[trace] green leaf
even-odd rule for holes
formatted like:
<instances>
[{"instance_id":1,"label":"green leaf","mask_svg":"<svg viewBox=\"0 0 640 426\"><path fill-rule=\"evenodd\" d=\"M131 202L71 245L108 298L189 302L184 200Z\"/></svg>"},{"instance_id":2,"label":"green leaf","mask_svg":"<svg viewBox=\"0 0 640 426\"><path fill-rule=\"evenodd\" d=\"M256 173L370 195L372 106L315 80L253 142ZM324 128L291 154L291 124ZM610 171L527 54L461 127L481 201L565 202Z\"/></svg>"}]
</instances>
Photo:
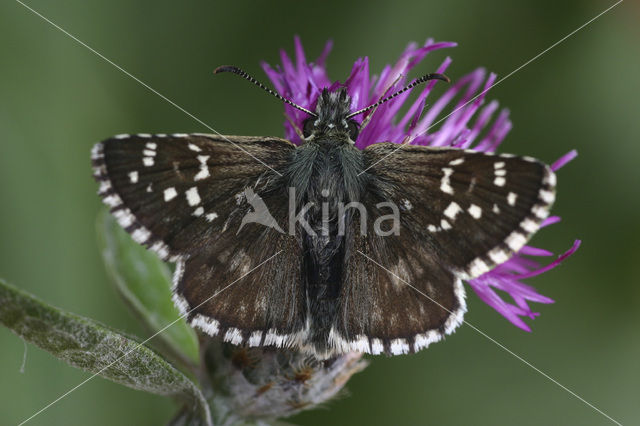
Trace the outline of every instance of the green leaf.
<instances>
[{"instance_id":1,"label":"green leaf","mask_svg":"<svg viewBox=\"0 0 640 426\"><path fill-rule=\"evenodd\" d=\"M90 319L66 312L46 304L0 280L0 322L28 342L32 343L71 365L132 388L156 394L174 397L186 403L197 413L201 424L211 425L211 415L207 404L200 390L191 380L150 349L138 342Z\"/></svg>"},{"instance_id":2,"label":"green leaf","mask_svg":"<svg viewBox=\"0 0 640 426\"><path fill-rule=\"evenodd\" d=\"M163 344L162 350L188 366L199 365L199 347L196 332L182 319L176 321L180 316L171 299L171 274L167 265L158 258L156 254L146 249L134 241L118 224L111 214L104 210L98 218L98 235L103 258L108 271L118 291L132 310L153 334L175 321L177 322L157 336Z\"/></svg>"}]
</instances>

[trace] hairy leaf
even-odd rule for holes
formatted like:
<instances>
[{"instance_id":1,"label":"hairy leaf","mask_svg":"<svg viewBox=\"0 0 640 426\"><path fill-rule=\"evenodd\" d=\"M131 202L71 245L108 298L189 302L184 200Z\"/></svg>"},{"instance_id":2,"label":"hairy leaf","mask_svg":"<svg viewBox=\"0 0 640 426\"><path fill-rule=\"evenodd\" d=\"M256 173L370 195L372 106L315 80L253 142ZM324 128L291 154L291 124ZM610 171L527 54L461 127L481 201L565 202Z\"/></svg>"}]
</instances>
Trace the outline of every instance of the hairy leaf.
<instances>
[{"instance_id":1,"label":"hairy leaf","mask_svg":"<svg viewBox=\"0 0 640 426\"><path fill-rule=\"evenodd\" d=\"M46 304L0 280L0 322L28 342L32 343L71 365L132 388L156 394L174 397L188 404L198 415L201 424L211 425L211 416L206 402L200 390L191 380L150 349L132 339L90 319L66 312Z\"/></svg>"}]
</instances>

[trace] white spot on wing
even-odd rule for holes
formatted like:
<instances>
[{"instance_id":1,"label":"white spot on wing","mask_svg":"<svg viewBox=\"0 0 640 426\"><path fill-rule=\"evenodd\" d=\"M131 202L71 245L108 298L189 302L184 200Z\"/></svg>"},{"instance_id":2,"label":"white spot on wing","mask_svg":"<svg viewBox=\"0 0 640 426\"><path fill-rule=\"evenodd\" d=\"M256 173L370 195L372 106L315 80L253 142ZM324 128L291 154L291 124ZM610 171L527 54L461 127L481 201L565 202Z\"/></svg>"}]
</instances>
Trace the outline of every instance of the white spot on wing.
<instances>
[{"instance_id":1,"label":"white spot on wing","mask_svg":"<svg viewBox=\"0 0 640 426\"><path fill-rule=\"evenodd\" d=\"M188 313L189 309L189 305L187 301L179 294L175 293L172 298L173 301L175 305L178 309L181 315L185 315Z\"/></svg>"},{"instance_id":2,"label":"white spot on wing","mask_svg":"<svg viewBox=\"0 0 640 426\"><path fill-rule=\"evenodd\" d=\"M204 213L204 209L201 205L200 207L196 208L193 213L194 216L200 216Z\"/></svg>"},{"instance_id":3,"label":"white spot on wing","mask_svg":"<svg viewBox=\"0 0 640 426\"><path fill-rule=\"evenodd\" d=\"M113 208L118 206L122 204L122 201L119 196L118 196L114 194L103 198L103 202L109 206Z\"/></svg>"},{"instance_id":4,"label":"white spot on wing","mask_svg":"<svg viewBox=\"0 0 640 426\"><path fill-rule=\"evenodd\" d=\"M376 355L380 354L384 352L384 346L382 342L379 338L373 338L371 344L371 353L375 355Z\"/></svg>"},{"instance_id":5,"label":"white spot on wing","mask_svg":"<svg viewBox=\"0 0 640 426\"><path fill-rule=\"evenodd\" d=\"M499 248L495 248L490 251L489 251L488 255L489 257L494 263L499 264L506 262L509 258L508 254L503 250Z\"/></svg>"},{"instance_id":6,"label":"white spot on wing","mask_svg":"<svg viewBox=\"0 0 640 426\"><path fill-rule=\"evenodd\" d=\"M526 236L521 233L517 231L513 231L506 239L505 242L509 248L515 252L519 250L525 245L526 241Z\"/></svg>"},{"instance_id":7,"label":"white spot on wing","mask_svg":"<svg viewBox=\"0 0 640 426\"><path fill-rule=\"evenodd\" d=\"M103 147L101 143L98 143L94 145L91 152L91 158L95 160L96 159L102 158L103 154Z\"/></svg>"},{"instance_id":8,"label":"white spot on wing","mask_svg":"<svg viewBox=\"0 0 640 426\"><path fill-rule=\"evenodd\" d=\"M425 333L416 335L414 338L414 352L428 347L431 343L439 341L441 339L441 335L435 330L431 330Z\"/></svg>"},{"instance_id":9,"label":"white spot on wing","mask_svg":"<svg viewBox=\"0 0 640 426\"><path fill-rule=\"evenodd\" d=\"M533 206L532 210L531 210L534 215L540 219L546 219L549 213L547 209L541 205L537 204Z\"/></svg>"},{"instance_id":10,"label":"white spot on wing","mask_svg":"<svg viewBox=\"0 0 640 426\"><path fill-rule=\"evenodd\" d=\"M149 231L145 228L144 227L140 227L140 228L135 229L131 235L134 240L135 241L141 244L147 241L151 235Z\"/></svg>"},{"instance_id":11,"label":"white spot on wing","mask_svg":"<svg viewBox=\"0 0 640 426\"><path fill-rule=\"evenodd\" d=\"M514 206L515 206L517 198L517 194L513 193L514 192L509 192L507 196L507 201L509 205Z\"/></svg>"},{"instance_id":12,"label":"white spot on wing","mask_svg":"<svg viewBox=\"0 0 640 426\"><path fill-rule=\"evenodd\" d=\"M135 219L133 215L131 213L129 209L124 209L120 210L117 210L113 212L114 217L116 218L118 222L123 228L127 228L128 227L133 223Z\"/></svg>"},{"instance_id":13,"label":"white spot on wing","mask_svg":"<svg viewBox=\"0 0 640 426\"><path fill-rule=\"evenodd\" d=\"M447 208L445 209L444 214L446 216L453 220L455 220L456 215L463 210L462 209L456 202L451 202Z\"/></svg>"},{"instance_id":14,"label":"white spot on wing","mask_svg":"<svg viewBox=\"0 0 640 426\"><path fill-rule=\"evenodd\" d=\"M352 351L367 353L369 353L370 352L369 347L369 340L367 336L363 335L358 335L354 341L350 342L350 346Z\"/></svg>"},{"instance_id":15,"label":"white spot on wing","mask_svg":"<svg viewBox=\"0 0 640 426\"><path fill-rule=\"evenodd\" d=\"M482 209L478 206L472 203L468 209L469 214L473 217L473 218L478 219L482 216Z\"/></svg>"},{"instance_id":16,"label":"white spot on wing","mask_svg":"<svg viewBox=\"0 0 640 426\"><path fill-rule=\"evenodd\" d=\"M542 182L545 184L552 186L552 187L556 185L557 181L557 179L555 173L554 173L548 169L547 172L544 177Z\"/></svg>"},{"instance_id":17,"label":"white spot on wing","mask_svg":"<svg viewBox=\"0 0 640 426\"><path fill-rule=\"evenodd\" d=\"M192 143L189 143L188 146L189 149L193 151L198 152L202 151L201 148L196 145Z\"/></svg>"},{"instance_id":18,"label":"white spot on wing","mask_svg":"<svg viewBox=\"0 0 640 426\"><path fill-rule=\"evenodd\" d=\"M499 186L501 187L505 185L506 181L506 179L505 178L501 176L497 176L493 181L494 185Z\"/></svg>"},{"instance_id":19,"label":"white spot on wing","mask_svg":"<svg viewBox=\"0 0 640 426\"><path fill-rule=\"evenodd\" d=\"M177 193L174 187L170 187L164 190L164 201L167 202L171 200L177 196Z\"/></svg>"},{"instance_id":20,"label":"white spot on wing","mask_svg":"<svg viewBox=\"0 0 640 426\"><path fill-rule=\"evenodd\" d=\"M472 277L477 277L489 271L490 269L488 265L482 259L478 258L475 258L468 267L469 273Z\"/></svg>"},{"instance_id":21,"label":"white spot on wing","mask_svg":"<svg viewBox=\"0 0 640 426\"><path fill-rule=\"evenodd\" d=\"M189 189L185 192L185 193L187 200L187 201L190 206L194 206L198 205L201 201L201 199L199 195L197 187L193 187Z\"/></svg>"},{"instance_id":22,"label":"white spot on wing","mask_svg":"<svg viewBox=\"0 0 640 426\"><path fill-rule=\"evenodd\" d=\"M103 194L107 192L111 189L111 185L110 181L102 181L100 184L98 192L99 194Z\"/></svg>"},{"instance_id":23,"label":"white spot on wing","mask_svg":"<svg viewBox=\"0 0 640 426\"><path fill-rule=\"evenodd\" d=\"M211 156L205 155L200 155L196 157L200 163L200 168L199 172L195 175L194 180L196 181L204 179L210 176L209 168L208 167L207 162L210 157Z\"/></svg>"},{"instance_id":24,"label":"white spot on wing","mask_svg":"<svg viewBox=\"0 0 640 426\"><path fill-rule=\"evenodd\" d=\"M454 284L454 294L458 301L459 305L457 309L450 314L445 323L445 334L451 334L458 327L463 323L464 314L466 313L467 309L465 298L465 290L461 280L457 278ZM436 341L440 340L438 332L438 339L433 340ZM435 330L430 331L435 333ZM435 336L431 338L435 339Z\"/></svg>"},{"instance_id":25,"label":"white spot on wing","mask_svg":"<svg viewBox=\"0 0 640 426\"><path fill-rule=\"evenodd\" d=\"M214 220L218 217L218 214L215 212L214 212L206 215L206 219L208 222L212 222Z\"/></svg>"},{"instance_id":26,"label":"white spot on wing","mask_svg":"<svg viewBox=\"0 0 640 426\"><path fill-rule=\"evenodd\" d=\"M137 171L133 171L128 174L130 182L130 183L134 184L138 182L138 173Z\"/></svg>"},{"instance_id":27,"label":"white spot on wing","mask_svg":"<svg viewBox=\"0 0 640 426\"><path fill-rule=\"evenodd\" d=\"M162 259L166 259L167 258L169 253L168 248L168 246L161 241L158 241L149 248L158 254Z\"/></svg>"},{"instance_id":28,"label":"white spot on wing","mask_svg":"<svg viewBox=\"0 0 640 426\"><path fill-rule=\"evenodd\" d=\"M249 346L256 347L254 346L259 346L262 338L262 331L256 331L252 332L248 340L248 342Z\"/></svg>"},{"instance_id":29,"label":"white spot on wing","mask_svg":"<svg viewBox=\"0 0 640 426\"><path fill-rule=\"evenodd\" d=\"M154 158L152 157L143 157L143 162L144 166L145 166L149 167L154 165Z\"/></svg>"},{"instance_id":30,"label":"white spot on wing","mask_svg":"<svg viewBox=\"0 0 640 426\"><path fill-rule=\"evenodd\" d=\"M240 330L236 328L229 328L225 334L224 336L224 340L231 343L236 345L241 344L243 340L242 335Z\"/></svg>"},{"instance_id":31,"label":"white spot on wing","mask_svg":"<svg viewBox=\"0 0 640 426\"><path fill-rule=\"evenodd\" d=\"M206 317L200 314L198 314L191 320L190 324L195 327L197 327L209 335L214 336L219 333L219 323L216 319Z\"/></svg>"},{"instance_id":32,"label":"white spot on wing","mask_svg":"<svg viewBox=\"0 0 640 426\"><path fill-rule=\"evenodd\" d=\"M390 348L391 353L395 355L404 354L408 353L409 351L409 346L406 340L407 339L399 338L391 341Z\"/></svg>"},{"instance_id":33,"label":"white spot on wing","mask_svg":"<svg viewBox=\"0 0 640 426\"><path fill-rule=\"evenodd\" d=\"M552 204L555 199L555 194L551 191L546 190L542 190L539 192L539 196L542 201L548 204Z\"/></svg>"},{"instance_id":34,"label":"white spot on wing","mask_svg":"<svg viewBox=\"0 0 640 426\"><path fill-rule=\"evenodd\" d=\"M273 345L277 347L281 347L284 345L286 336L277 334L274 329L269 329L265 337L264 342L265 345Z\"/></svg>"},{"instance_id":35,"label":"white spot on wing","mask_svg":"<svg viewBox=\"0 0 640 426\"><path fill-rule=\"evenodd\" d=\"M441 182L440 189L444 192L449 194L453 194L454 193L453 189L450 184L450 177L453 173L453 169L449 168L444 168L442 169L443 175Z\"/></svg>"},{"instance_id":36,"label":"white spot on wing","mask_svg":"<svg viewBox=\"0 0 640 426\"><path fill-rule=\"evenodd\" d=\"M533 233L537 231L539 229L539 225L537 224L532 220L528 218L527 218L521 222L520 225L525 231L529 233Z\"/></svg>"}]
</instances>

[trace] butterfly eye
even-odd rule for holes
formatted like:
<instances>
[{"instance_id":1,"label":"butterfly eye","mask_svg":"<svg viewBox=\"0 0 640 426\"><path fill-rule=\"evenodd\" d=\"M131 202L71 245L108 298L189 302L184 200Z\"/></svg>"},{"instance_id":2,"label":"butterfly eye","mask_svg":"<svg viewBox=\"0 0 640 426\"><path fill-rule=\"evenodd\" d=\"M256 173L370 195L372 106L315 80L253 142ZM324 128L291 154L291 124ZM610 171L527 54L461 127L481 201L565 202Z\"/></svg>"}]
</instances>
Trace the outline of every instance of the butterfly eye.
<instances>
[{"instance_id":1,"label":"butterfly eye","mask_svg":"<svg viewBox=\"0 0 640 426\"><path fill-rule=\"evenodd\" d=\"M352 120L348 120L348 128L349 136L352 141L356 140L359 133L360 127L360 126L356 121Z\"/></svg>"},{"instance_id":2,"label":"butterfly eye","mask_svg":"<svg viewBox=\"0 0 640 426\"><path fill-rule=\"evenodd\" d=\"M314 122L315 118L309 118L304 121L303 126L303 135L306 139L307 138L312 134L315 127Z\"/></svg>"}]
</instances>

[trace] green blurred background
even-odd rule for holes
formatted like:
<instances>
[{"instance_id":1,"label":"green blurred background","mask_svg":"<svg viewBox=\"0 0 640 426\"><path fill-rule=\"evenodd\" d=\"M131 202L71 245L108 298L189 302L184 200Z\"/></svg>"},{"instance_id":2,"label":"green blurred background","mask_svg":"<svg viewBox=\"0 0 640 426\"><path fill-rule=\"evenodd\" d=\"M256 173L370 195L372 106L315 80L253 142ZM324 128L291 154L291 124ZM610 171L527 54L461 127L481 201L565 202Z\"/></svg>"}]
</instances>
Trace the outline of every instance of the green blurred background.
<instances>
[{"instance_id":1,"label":"green blurred background","mask_svg":"<svg viewBox=\"0 0 640 426\"><path fill-rule=\"evenodd\" d=\"M489 95L511 109L514 128L500 149L552 161L574 147L581 156L559 173L559 200L553 211L565 220L535 237L534 244L561 253L578 237L584 240L582 248L559 269L529 281L557 303L534 306L542 315L532 323L533 333L525 333L510 324L468 290L469 310L467 320L620 422L631 425L640 423L640 312L640 233L638 184L640 180L640 95L639 3L626 1L492 90ZM331 78L344 80L355 57L369 55L373 71L394 60L409 41L423 42L427 37L458 42L460 47L433 53L414 73L430 72L449 54L455 59L448 73L454 80L480 65L504 76L614 3L607 1L399 1L307 2L191 1L187 3L158 1L28 0L29 5L224 134L282 135L282 106L247 83L229 76L214 77L210 71L220 64L236 64L265 80L258 61L278 62L278 48L293 49L293 34L301 35L309 59L316 58L328 37L336 41L328 64ZM96 245L95 218L100 206L90 168L89 151L94 142L118 133L203 132L205 128L14 1L3 1L0 10L0 276L53 304L140 336L147 336L121 302L107 279ZM446 340L414 356L372 359L371 366L348 384L350 396L290 419L296 424L527 425L547 424L604 425L613 423L465 325ZM6 329L0 328L0 424L16 424L89 376L29 345L24 373L20 373L24 344ZM167 400L94 379L31 421L30 425L163 425L175 409Z\"/></svg>"}]
</instances>

